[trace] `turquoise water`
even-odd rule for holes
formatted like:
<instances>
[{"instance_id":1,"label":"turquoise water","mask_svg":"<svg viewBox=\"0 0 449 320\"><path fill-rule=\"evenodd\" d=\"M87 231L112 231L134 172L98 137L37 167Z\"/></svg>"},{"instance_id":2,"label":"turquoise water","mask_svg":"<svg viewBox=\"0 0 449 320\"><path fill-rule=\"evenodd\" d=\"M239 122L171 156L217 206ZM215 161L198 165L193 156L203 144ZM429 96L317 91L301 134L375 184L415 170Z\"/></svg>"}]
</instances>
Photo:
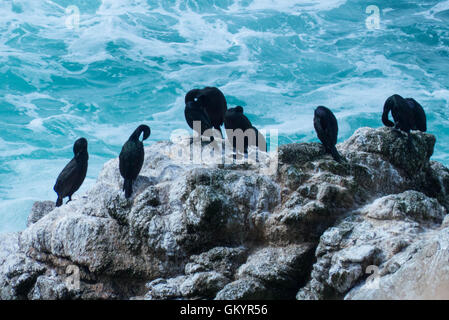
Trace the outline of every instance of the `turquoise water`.
<instances>
[{"instance_id":1,"label":"turquoise water","mask_svg":"<svg viewBox=\"0 0 449 320\"><path fill-rule=\"evenodd\" d=\"M318 105L326 105L334 111L339 121L340 131L339 141L346 139L360 126L381 127L380 114L385 98L394 93L416 98L427 110L429 131L438 137L434 159L449 165L449 59L449 1L415 1L381 0L377 1L311 0L152 0L0 0L0 232L20 230L25 227L27 214L34 200L57 199L52 188L59 172L72 156L73 141L82 135L89 140L90 161L88 175L80 193L92 186L104 162L117 156L122 145L138 124L147 122L153 130L148 143L169 138L172 130L187 129L183 114L185 93L192 88L213 85L222 88L230 106L243 105L253 123L261 129L279 129L280 143L317 141L312 125L313 109ZM376 5L379 9L379 29L367 28L367 5ZM72 9L73 4L79 9L79 25Z\"/></svg>"}]
</instances>

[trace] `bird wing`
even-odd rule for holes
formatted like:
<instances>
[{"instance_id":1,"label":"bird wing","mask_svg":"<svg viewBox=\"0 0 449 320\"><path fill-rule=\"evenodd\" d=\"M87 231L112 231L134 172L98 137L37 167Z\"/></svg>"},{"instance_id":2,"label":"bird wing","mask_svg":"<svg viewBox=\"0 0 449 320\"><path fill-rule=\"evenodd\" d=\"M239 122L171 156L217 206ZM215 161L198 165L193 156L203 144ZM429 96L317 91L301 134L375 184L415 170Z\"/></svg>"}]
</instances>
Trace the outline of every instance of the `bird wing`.
<instances>
[{"instance_id":1,"label":"bird wing","mask_svg":"<svg viewBox=\"0 0 449 320\"><path fill-rule=\"evenodd\" d=\"M325 115L321 116L314 116L314 125L317 135L319 139L323 144L326 148L330 148L335 145L337 141L338 129L336 126L336 123L331 123L333 122L329 115Z\"/></svg>"},{"instance_id":2,"label":"bird wing","mask_svg":"<svg viewBox=\"0 0 449 320\"><path fill-rule=\"evenodd\" d=\"M413 111L414 118L415 122L415 127L412 129L416 130L419 130L423 132L427 131L426 116L425 112L423 108L415 99L411 98L407 98L406 100L409 104Z\"/></svg>"},{"instance_id":3,"label":"bird wing","mask_svg":"<svg viewBox=\"0 0 449 320\"><path fill-rule=\"evenodd\" d=\"M119 166L120 172L123 178L132 180L136 179L142 167L144 160L144 152L143 143L139 141L136 142L128 140L123 147L121 152L119 156Z\"/></svg>"},{"instance_id":4,"label":"bird wing","mask_svg":"<svg viewBox=\"0 0 449 320\"><path fill-rule=\"evenodd\" d=\"M72 185L73 180L76 178L77 172L77 164L75 158L73 158L64 168L59 175L56 182L54 187L54 191L59 194L64 196L68 194L70 192Z\"/></svg>"}]
</instances>

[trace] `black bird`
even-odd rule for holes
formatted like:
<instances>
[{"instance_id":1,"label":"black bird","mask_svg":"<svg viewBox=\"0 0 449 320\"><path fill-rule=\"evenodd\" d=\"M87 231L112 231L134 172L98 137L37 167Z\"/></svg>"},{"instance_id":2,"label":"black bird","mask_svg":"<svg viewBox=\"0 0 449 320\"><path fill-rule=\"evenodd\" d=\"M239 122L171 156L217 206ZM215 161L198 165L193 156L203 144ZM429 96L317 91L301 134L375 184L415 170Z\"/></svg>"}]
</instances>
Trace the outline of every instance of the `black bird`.
<instances>
[{"instance_id":1,"label":"black bird","mask_svg":"<svg viewBox=\"0 0 449 320\"><path fill-rule=\"evenodd\" d=\"M318 137L324 146L326 150L326 152L331 154L336 162L341 162L342 159L336 148L337 139L338 133L338 125L337 120L335 116L330 109L323 106L316 107L314 114L314 126Z\"/></svg>"},{"instance_id":2,"label":"black bird","mask_svg":"<svg viewBox=\"0 0 449 320\"><path fill-rule=\"evenodd\" d=\"M203 135L203 133L207 130L212 128L213 127L206 111L202 107L199 101L190 101L186 103L185 111L184 109L185 118L190 128L194 129L193 124L194 121L200 121L201 123L201 132L198 132L198 134Z\"/></svg>"},{"instance_id":3,"label":"black bird","mask_svg":"<svg viewBox=\"0 0 449 320\"><path fill-rule=\"evenodd\" d=\"M205 110L209 118L211 125L221 133L221 125L223 125L224 121L225 114L227 109L227 104L226 99L224 95L218 88L214 87L206 87L202 89L194 89L188 92L185 97L185 103L187 107L188 102L199 102L200 106Z\"/></svg>"},{"instance_id":4,"label":"black bird","mask_svg":"<svg viewBox=\"0 0 449 320\"><path fill-rule=\"evenodd\" d=\"M151 131L149 127L145 125L140 125L133 133L128 140L123 146L121 152L119 156L119 167L121 175L124 179L123 189L125 192L125 197L128 198L131 196L133 183L137 178L140 172L143 165L144 159L144 147L142 141L147 139L151 135ZM143 132L143 138L141 142L139 139Z\"/></svg>"},{"instance_id":5,"label":"black bird","mask_svg":"<svg viewBox=\"0 0 449 320\"><path fill-rule=\"evenodd\" d=\"M411 98L405 99L399 95L395 94L387 99L384 105L382 117L382 121L385 126L391 127L408 133L412 130L419 130L423 132L427 131L426 120L426 115L421 105L415 100ZM394 120L394 123L388 119L390 110Z\"/></svg>"},{"instance_id":6,"label":"black bird","mask_svg":"<svg viewBox=\"0 0 449 320\"><path fill-rule=\"evenodd\" d=\"M84 138L79 138L74 144L73 150L74 154L74 158L68 163L59 175L53 189L57 193L58 197L56 204L57 208L61 206L63 202L63 198L69 197L67 203L71 201L72 196L80 187L85 179L88 167L88 152L87 148L88 144L87 140Z\"/></svg>"},{"instance_id":7,"label":"black bird","mask_svg":"<svg viewBox=\"0 0 449 320\"><path fill-rule=\"evenodd\" d=\"M244 114L243 107L237 106L238 107L228 109L225 115L224 124L226 130L234 130L241 129L244 133L249 129L253 129L255 141L250 142L248 136L245 136L243 144L244 150L238 150L247 153L248 146L255 145L262 151L266 152L267 149L265 137L254 127L250 121ZM234 134L234 135L229 134L230 132L227 135L230 142L233 145L234 149L238 149L238 145L237 141L238 137Z\"/></svg>"}]
</instances>

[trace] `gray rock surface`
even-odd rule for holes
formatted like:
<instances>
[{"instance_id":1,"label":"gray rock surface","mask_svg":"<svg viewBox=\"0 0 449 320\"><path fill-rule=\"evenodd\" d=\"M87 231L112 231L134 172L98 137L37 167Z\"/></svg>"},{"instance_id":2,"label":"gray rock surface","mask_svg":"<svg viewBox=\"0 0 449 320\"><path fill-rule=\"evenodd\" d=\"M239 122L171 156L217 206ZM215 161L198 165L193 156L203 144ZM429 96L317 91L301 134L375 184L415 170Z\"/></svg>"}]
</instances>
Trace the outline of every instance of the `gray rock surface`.
<instances>
[{"instance_id":1,"label":"gray rock surface","mask_svg":"<svg viewBox=\"0 0 449 320\"><path fill-rule=\"evenodd\" d=\"M29 219L29 226L22 233L0 235L0 299L295 299L362 299L447 297L448 289L447 265L449 221L446 215L449 205L449 170L439 163L430 160L436 139L431 134L413 132L411 141L387 128L374 129L361 128L348 140L337 146L346 162L336 163L319 143L281 145L278 159L272 155L260 155L261 162L276 170L266 171L253 164L248 165L189 163L188 144L156 143L146 148L145 162L130 199L124 199L117 158L106 163L94 187L84 195L56 209L49 202L35 204ZM203 153L204 158L212 150L206 148Z\"/></svg>"},{"instance_id":2,"label":"gray rock surface","mask_svg":"<svg viewBox=\"0 0 449 320\"><path fill-rule=\"evenodd\" d=\"M72 298L71 292L65 283L56 275L46 276L48 275L42 275L37 278L35 284L33 288L28 295L29 300L66 300Z\"/></svg>"},{"instance_id":3,"label":"gray rock surface","mask_svg":"<svg viewBox=\"0 0 449 320\"><path fill-rule=\"evenodd\" d=\"M39 220L44 216L52 211L55 207L55 202L53 201L38 201L33 204L30 215L28 216L27 223L27 227L28 227L32 224L37 222Z\"/></svg>"},{"instance_id":4,"label":"gray rock surface","mask_svg":"<svg viewBox=\"0 0 449 320\"><path fill-rule=\"evenodd\" d=\"M0 299L19 300L26 299L28 294L33 287L38 277L46 272L46 267L42 264L32 259L28 258L19 246L19 234L15 233L11 234L0 234Z\"/></svg>"},{"instance_id":5,"label":"gray rock surface","mask_svg":"<svg viewBox=\"0 0 449 320\"><path fill-rule=\"evenodd\" d=\"M275 299L275 296L271 295L269 289L265 287L262 282L254 278L243 278L232 282L224 286L222 290L218 292L215 299L218 300L268 300Z\"/></svg>"},{"instance_id":6,"label":"gray rock surface","mask_svg":"<svg viewBox=\"0 0 449 320\"><path fill-rule=\"evenodd\" d=\"M367 282L363 282L351 290L345 297L345 299L360 299L365 300L388 299L449 299L449 229L447 227L424 234L416 241L404 250L382 263L378 271L379 275Z\"/></svg>"}]
</instances>

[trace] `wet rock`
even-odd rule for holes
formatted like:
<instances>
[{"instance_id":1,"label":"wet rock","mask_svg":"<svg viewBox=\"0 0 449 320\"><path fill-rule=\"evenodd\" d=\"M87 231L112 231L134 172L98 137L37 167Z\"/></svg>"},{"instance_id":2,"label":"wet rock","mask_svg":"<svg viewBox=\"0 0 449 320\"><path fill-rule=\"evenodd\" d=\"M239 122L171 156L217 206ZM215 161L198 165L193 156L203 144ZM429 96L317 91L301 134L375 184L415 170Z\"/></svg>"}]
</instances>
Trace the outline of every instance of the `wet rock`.
<instances>
[{"instance_id":1,"label":"wet rock","mask_svg":"<svg viewBox=\"0 0 449 320\"><path fill-rule=\"evenodd\" d=\"M207 271L216 271L229 278L232 278L237 268L246 261L248 249L243 247L233 248L217 247L199 255L195 255L190 257L191 262L188 263L185 268L185 272L187 275Z\"/></svg>"},{"instance_id":2,"label":"wet rock","mask_svg":"<svg viewBox=\"0 0 449 320\"><path fill-rule=\"evenodd\" d=\"M380 220L402 220L409 218L416 220L429 220L440 224L446 215L446 209L435 199L430 198L419 192L413 191L407 191L397 195L391 195L377 199L374 203L361 210L362 214L366 214L369 218Z\"/></svg>"},{"instance_id":3,"label":"wet rock","mask_svg":"<svg viewBox=\"0 0 449 320\"><path fill-rule=\"evenodd\" d=\"M72 296L69 290L64 282L59 278L56 275L50 276L43 275L38 277L35 284L33 288L28 295L29 300L69 300Z\"/></svg>"},{"instance_id":4,"label":"wet rock","mask_svg":"<svg viewBox=\"0 0 449 320\"><path fill-rule=\"evenodd\" d=\"M0 300L19 300L26 299L28 293L34 285L38 277L45 272L47 268L42 264L28 258L20 247L19 242L19 238L17 233L13 233L9 234L0 234Z\"/></svg>"},{"instance_id":5,"label":"wet rock","mask_svg":"<svg viewBox=\"0 0 449 320\"><path fill-rule=\"evenodd\" d=\"M445 279L444 252L448 222L446 214L449 208L449 170L439 163L429 160L433 152L435 137L427 133L413 132L410 139L387 128L361 128L348 140L336 147L347 161L337 164L319 143L288 144L280 147L278 156L262 153L259 158L264 166L263 170L255 164L219 164L205 161L190 162L190 143L157 142L146 148L145 161L131 198L125 199L122 189L123 181L118 169L118 158L107 162L91 190L58 208L53 208L53 202L36 203L30 216L29 225L23 232L0 236L0 299L294 299L336 299L428 296L430 292L437 295L445 288L434 279ZM79 290L67 286L69 268L79 271ZM375 292L369 291L375 279L387 289ZM202 153L204 160L211 150L207 146ZM419 275L418 280L407 277L408 273Z\"/></svg>"},{"instance_id":6,"label":"wet rock","mask_svg":"<svg viewBox=\"0 0 449 320\"><path fill-rule=\"evenodd\" d=\"M262 282L271 296L283 299L293 298L296 292L305 282L309 274L313 259L313 247L309 244L304 244L278 248L274 248L270 247L261 249L257 251L248 258L247 262L240 267L237 273L237 278L253 278Z\"/></svg>"},{"instance_id":7,"label":"wet rock","mask_svg":"<svg viewBox=\"0 0 449 320\"><path fill-rule=\"evenodd\" d=\"M211 272L204 272L196 273L186 278L180 287L180 291L183 297L190 298L206 298L210 299L214 298L218 291L220 291L224 286L230 282L230 280L221 274L212 270Z\"/></svg>"},{"instance_id":8,"label":"wet rock","mask_svg":"<svg viewBox=\"0 0 449 320\"><path fill-rule=\"evenodd\" d=\"M244 279L239 279L227 285L220 291L218 293L215 298L217 300L264 300L273 299L274 297L270 294L270 290L267 289L262 282L256 279L252 278L242 278Z\"/></svg>"},{"instance_id":9,"label":"wet rock","mask_svg":"<svg viewBox=\"0 0 449 320\"><path fill-rule=\"evenodd\" d=\"M182 295L180 290L181 284L185 281L186 277L184 276L179 276L175 278L165 279L160 278L153 281L147 284L148 291L145 296L145 299L150 300L162 300L179 299Z\"/></svg>"},{"instance_id":10,"label":"wet rock","mask_svg":"<svg viewBox=\"0 0 449 320\"><path fill-rule=\"evenodd\" d=\"M382 269L390 268L384 272L381 270L378 276L371 281L362 283L350 291L344 299L376 300L385 299L414 299L443 299L445 300L449 298L449 229L445 228L435 232L429 237L420 239L399 255L392 258L381 266Z\"/></svg>"},{"instance_id":11,"label":"wet rock","mask_svg":"<svg viewBox=\"0 0 449 320\"><path fill-rule=\"evenodd\" d=\"M38 201L33 204L30 215L28 217L27 221L27 225L28 227L39 220L44 216L50 212L55 208L55 202L51 201Z\"/></svg>"}]
</instances>

